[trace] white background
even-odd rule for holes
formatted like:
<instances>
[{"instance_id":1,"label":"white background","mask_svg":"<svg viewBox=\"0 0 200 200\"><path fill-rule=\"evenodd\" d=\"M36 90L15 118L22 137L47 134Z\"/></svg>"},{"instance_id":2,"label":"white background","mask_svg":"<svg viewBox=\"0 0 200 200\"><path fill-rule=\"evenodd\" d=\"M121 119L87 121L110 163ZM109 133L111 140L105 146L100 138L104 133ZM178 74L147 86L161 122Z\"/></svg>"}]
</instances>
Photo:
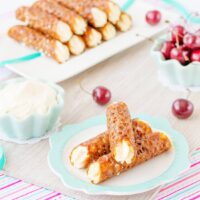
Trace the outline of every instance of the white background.
<instances>
[{"instance_id":1,"label":"white background","mask_svg":"<svg viewBox=\"0 0 200 200\"><path fill-rule=\"evenodd\" d=\"M3 14L7 12L15 10L16 8L22 5L25 5L30 4L36 0L0 0L0 14ZM200 13L200 0L176 0L179 2L183 5L190 10L195 11L199 11Z\"/></svg>"}]
</instances>

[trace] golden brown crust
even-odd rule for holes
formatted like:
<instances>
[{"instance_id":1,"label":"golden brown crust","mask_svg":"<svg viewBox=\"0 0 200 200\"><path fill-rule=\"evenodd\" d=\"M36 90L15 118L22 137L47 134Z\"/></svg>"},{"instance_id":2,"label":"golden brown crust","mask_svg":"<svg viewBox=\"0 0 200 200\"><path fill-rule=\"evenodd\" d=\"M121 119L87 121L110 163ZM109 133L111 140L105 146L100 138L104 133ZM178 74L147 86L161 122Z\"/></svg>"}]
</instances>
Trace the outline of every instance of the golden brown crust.
<instances>
[{"instance_id":1,"label":"golden brown crust","mask_svg":"<svg viewBox=\"0 0 200 200\"><path fill-rule=\"evenodd\" d=\"M88 155L87 159L83 168L88 167L88 166L91 162L95 161L100 157L106 154L110 153L110 149L109 136L108 132L103 132L105 133L100 134L95 137L88 140L82 143L76 147L74 149L78 147L79 146L83 146L87 148L88 150ZM134 133L135 135L136 133L137 137L143 137L147 134L151 134L152 132L152 131L149 125L146 123L138 119L133 119L132 121L132 125Z\"/></svg>"},{"instance_id":2,"label":"golden brown crust","mask_svg":"<svg viewBox=\"0 0 200 200\"><path fill-rule=\"evenodd\" d=\"M116 153L115 150L117 145L124 140L128 142L131 147L133 147L133 151L135 148L135 140L133 131L131 118L127 105L123 102L119 102L112 104L107 107L107 113L106 111L107 121L107 126L109 134L110 148L112 154L114 158L116 157ZM134 161L134 157L133 156L132 161Z\"/></svg>"},{"instance_id":3,"label":"golden brown crust","mask_svg":"<svg viewBox=\"0 0 200 200\"><path fill-rule=\"evenodd\" d=\"M65 7L61 5L57 2L52 0L39 0L34 3L32 7L36 7L40 8L45 11L55 16L66 23L69 24L73 32L77 34L77 30L75 30L74 22L75 23L76 23L76 19L79 19L85 21L81 16L74 11Z\"/></svg>"},{"instance_id":4,"label":"golden brown crust","mask_svg":"<svg viewBox=\"0 0 200 200\"><path fill-rule=\"evenodd\" d=\"M56 42L58 42L58 41L51 38L45 37L44 35L37 31L33 29L26 26L21 25L18 25L11 27L8 32L8 35L12 38L19 42L24 43L24 44L37 50L44 53L49 56L50 56L58 62L60 62L60 60L58 60L55 50L56 46Z\"/></svg>"},{"instance_id":5,"label":"golden brown crust","mask_svg":"<svg viewBox=\"0 0 200 200\"><path fill-rule=\"evenodd\" d=\"M171 147L171 143L167 136L166 137L163 133L157 132L158 133L154 133L145 135L136 133L136 138L135 136L136 142L136 158L134 162L128 165L124 165L116 162L111 153L104 155L97 160L96 162L99 164L100 168L100 177L98 183L102 182L114 176L116 176L123 172L140 164L161 154L166 151L168 151Z\"/></svg>"},{"instance_id":6,"label":"golden brown crust","mask_svg":"<svg viewBox=\"0 0 200 200\"><path fill-rule=\"evenodd\" d=\"M95 20L92 13L92 9L95 8L99 9L97 5L94 5L93 1L89 0L56 0L57 2L66 7L72 10L73 10L80 15L89 22L92 26L96 27L95 23L94 19Z\"/></svg>"},{"instance_id":7,"label":"golden brown crust","mask_svg":"<svg viewBox=\"0 0 200 200\"><path fill-rule=\"evenodd\" d=\"M24 7L25 6L21 7L16 11L16 18L27 23L27 24L35 29L39 30L39 31L49 35L54 38L59 40L62 42L66 42L70 39L71 34L72 34L70 29L69 27L69 32L64 34L69 34L69 38L67 38L68 40L62 41L63 39L59 34L57 28L59 24L60 23L66 25L64 26L68 26L68 25L61 21L53 15L49 14L38 7L30 7L32 8Z\"/></svg>"}]
</instances>

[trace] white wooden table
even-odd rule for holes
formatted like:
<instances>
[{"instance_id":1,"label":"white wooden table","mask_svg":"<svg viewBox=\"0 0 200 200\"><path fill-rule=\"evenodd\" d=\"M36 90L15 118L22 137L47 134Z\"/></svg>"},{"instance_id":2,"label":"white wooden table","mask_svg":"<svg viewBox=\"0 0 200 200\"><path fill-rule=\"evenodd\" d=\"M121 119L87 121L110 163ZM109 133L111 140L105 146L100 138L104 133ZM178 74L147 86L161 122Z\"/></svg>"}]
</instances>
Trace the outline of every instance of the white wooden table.
<instances>
[{"instance_id":1,"label":"white wooden table","mask_svg":"<svg viewBox=\"0 0 200 200\"><path fill-rule=\"evenodd\" d=\"M122 100L126 102L132 112L139 113L146 113L155 116L159 115L167 118L170 122L172 126L180 132L185 135L189 144L191 150L200 144L200 111L200 93L192 93L190 98L194 104L195 108L195 112L191 118L187 120L177 120L171 113L171 105L174 100L185 95L183 92L174 92L163 86L157 79L156 66L151 57L149 52L152 45L150 41L145 42L111 58L89 70L71 79L61 83L66 92L65 101L65 109L63 110L62 121L63 125L79 122L93 116L105 113L105 107L99 106L93 102L92 97L80 89L79 82L81 80L84 87L90 91L96 86L101 85L108 87L112 93L112 101ZM116 199L121 200L127 200L131 199L142 200L149 199L155 190L142 194L138 195L118 197L110 196L89 196L82 193L73 191L65 188L58 177L52 173L48 166L47 160L47 156L49 149L48 139L33 145L18 145L0 141L6 152L7 162L4 170L10 175L38 185L46 187L78 198L79 199L112 200Z\"/></svg>"}]
</instances>

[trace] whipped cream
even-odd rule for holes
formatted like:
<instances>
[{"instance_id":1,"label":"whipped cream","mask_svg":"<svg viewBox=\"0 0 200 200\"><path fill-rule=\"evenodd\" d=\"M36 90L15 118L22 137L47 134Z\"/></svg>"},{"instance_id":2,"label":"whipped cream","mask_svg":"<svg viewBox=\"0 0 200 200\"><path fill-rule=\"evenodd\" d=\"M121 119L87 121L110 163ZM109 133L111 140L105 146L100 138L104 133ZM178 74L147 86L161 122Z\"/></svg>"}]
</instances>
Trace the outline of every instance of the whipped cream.
<instances>
[{"instance_id":1,"label":"whipped cream","mask_svg":"<svg viewBox=\"0 0 200 200\"><path fill-rule=\"evenodd\" d=\"M11 83L7 85L3 88L0 91L0 116L5 115L3 114L8 114L20 120L22 120L28 117L32 114L37 113L43 115L47 113L48 113L49 109L56 104L57 104L57 96L56 91L49 86L41 82L30 80L25 81L12 83Z\"/></svg>"}]
</instances>

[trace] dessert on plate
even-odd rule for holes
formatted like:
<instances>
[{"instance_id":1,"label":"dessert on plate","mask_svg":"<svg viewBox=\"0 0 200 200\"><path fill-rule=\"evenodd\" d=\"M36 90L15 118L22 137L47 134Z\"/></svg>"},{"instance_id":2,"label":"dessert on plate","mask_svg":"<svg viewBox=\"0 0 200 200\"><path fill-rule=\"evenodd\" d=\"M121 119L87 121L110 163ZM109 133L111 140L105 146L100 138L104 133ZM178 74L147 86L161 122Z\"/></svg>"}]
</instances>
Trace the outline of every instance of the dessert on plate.
<instances>
[{"instance_id":1,"label":"dessert on plate","mask_svg":"<svg viewBox=\"0 0 200 200\"><path fill-rule=\"evenodd\" d=\"M155 131L145 122L139 119L135 119L131 120L127 105L123 102L120 102L109 105L107 109L107 131L99 135L84 142L73 148L69 156L70 161L72 165L77 168L86 168L87 174L88 179L94 184L100 183L120 174L121 173L133 168L138 165L155 157L169 150L172 145L170 140L166 134L161 131Z\"/></svg>"},{"instance_id":2,"label":"dessert on plate","mask_svg":"<svg viewBox=\"0 0 200 200\"><path fill-rule=\"evenodd\" d=\"M9 37L34 49L52 58L59 63L63 63L69 59L70 55L79 55L84 52L86 48L93 48L105 41L111 40L113 38L117 36L117 31L124 32L129 30L132 25L132 18L126 13L121 11L120 7L117 4L110 0L38 0L29 7L23 6L17 9L16 14L17 19L24 23L24 25L16 25L10 28L8 32Z\"/></svg>"}]
</instances>

